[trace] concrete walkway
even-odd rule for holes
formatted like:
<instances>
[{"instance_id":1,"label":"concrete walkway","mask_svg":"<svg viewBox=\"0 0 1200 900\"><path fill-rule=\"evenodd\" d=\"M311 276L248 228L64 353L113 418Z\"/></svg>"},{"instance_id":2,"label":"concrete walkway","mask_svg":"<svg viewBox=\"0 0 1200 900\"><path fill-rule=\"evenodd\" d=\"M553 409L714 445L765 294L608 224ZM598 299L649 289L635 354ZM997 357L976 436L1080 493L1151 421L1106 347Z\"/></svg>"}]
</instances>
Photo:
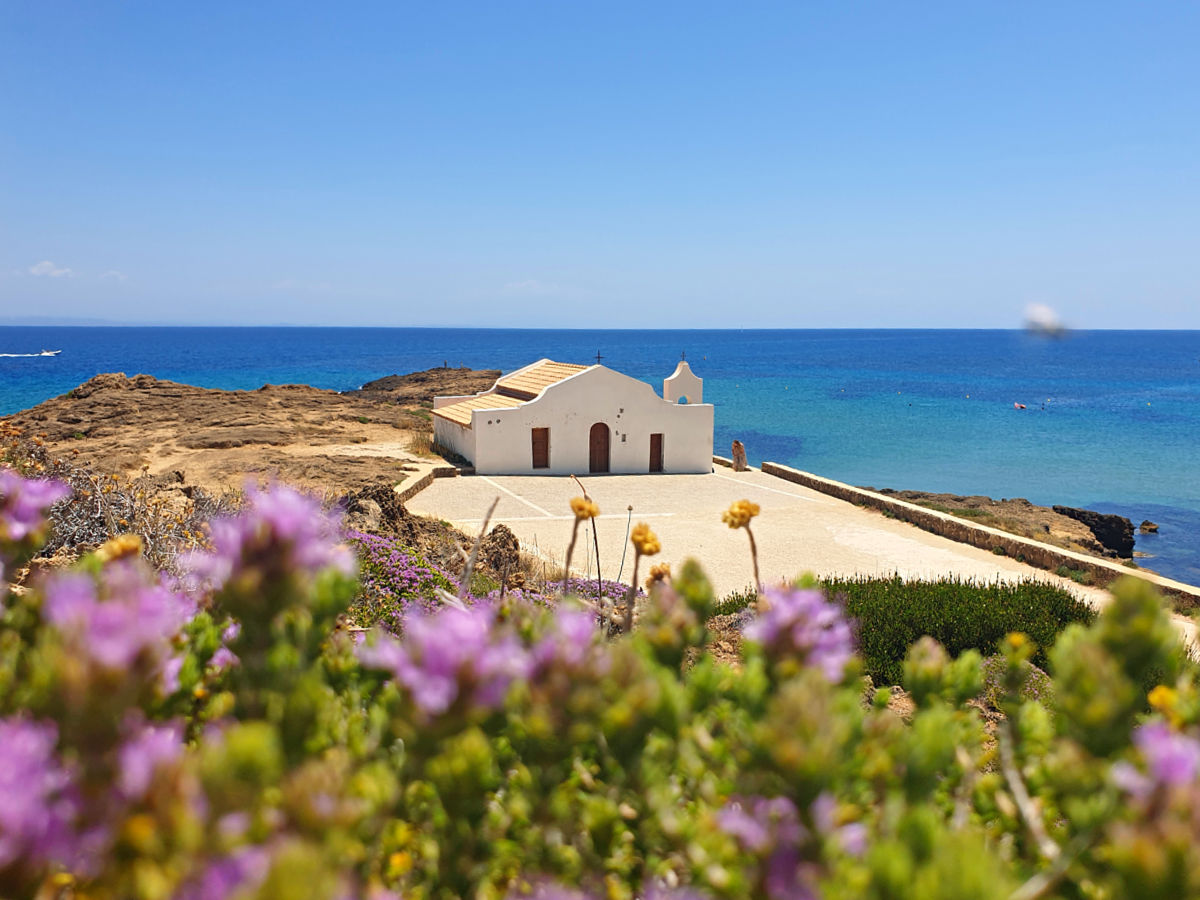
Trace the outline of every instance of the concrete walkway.
<instances>
[{"instance_id":1,"label":"concrete walkway","mask_svg":"<svg viewBox=\"0 0 1200 900\"><path fill-rule=\"evenodd\" d=\"M756 470L739 473L720 469L707 475L593 476L580 478L603 513L597 521L602 577L629 580L633 551L627 552L624 570L620 570L631 504L633 524L645 520L660 537L663 551L653 562L667 561L675 568L689 555L700 559L719 596L749 586L753 580L747 535L726 527L720 515L733 501L745 498L759 504L762 511L752 524L758 544L761 576L769 585L810 571L818 575L900 575L909 579L954 575L983 581L1040 578L1063 586L1098 605L1108 594L995 554L956 542ZM492 520L509 526L525 547L553 564L562 562L573 519L568 503L581 492L573 480L564 477L478 475L438 480L406 503L412 512L447 520L469 533L477 533L483 515L496 496L501 499ZM596 572L590 537L587 554L578 546L573 569Z\"/></svg>"}]
</instances>

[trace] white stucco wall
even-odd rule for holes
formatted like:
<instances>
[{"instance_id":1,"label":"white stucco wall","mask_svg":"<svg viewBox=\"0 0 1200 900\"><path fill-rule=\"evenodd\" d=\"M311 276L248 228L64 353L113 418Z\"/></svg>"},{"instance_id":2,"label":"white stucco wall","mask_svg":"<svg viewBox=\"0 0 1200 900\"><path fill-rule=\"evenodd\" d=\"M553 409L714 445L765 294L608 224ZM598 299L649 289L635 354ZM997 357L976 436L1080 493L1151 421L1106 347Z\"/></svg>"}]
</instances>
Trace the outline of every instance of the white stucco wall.
<instances>
[{"instance_id":1,"label":"white stucco wall","mask_svg":"<svg viewBox=\"0 0 1200 900\"><path fill-rule=\"evenodd\" d=\"M472 460L480 474L586 474L589 470L590 426L600 421L610 428L610 473L629 474L649 472L650 433L663 433L663 472L668 473L708 473L712 467L714 409L711 404L673 404L659 397L649 385L609 369L596 366L548 387L538 398L513 409L474 411L472 423L474 450L470 453L455 451ZM550 468L532 469L531 432L534 427L550 428Z\"/></svg>"},{"instance_id":2,"label":"white stucco wall","mask_svg":"<svg viewBox=\"0 0 1200 900\"><path fill-rule=\"evenodd\" d=\"M663 396L667 401L675 403L682 397L687 398L688 402L698 404L703 402L702 380L693 373L686 361L681 361L672 375L664 380Z\"/></svg>"},{"instance_id":3,"label":"white stucco wall","mask_svg":"<svg viewBox=\"0 0 1200 900\"><path fill-rule=\"evenodd\" d=\"M438 446L456 453L469 461L473 462L474 452L474 437L472 430L438 416L433 416L434 432L434 443Z\"/></svg>"}]
</instances>

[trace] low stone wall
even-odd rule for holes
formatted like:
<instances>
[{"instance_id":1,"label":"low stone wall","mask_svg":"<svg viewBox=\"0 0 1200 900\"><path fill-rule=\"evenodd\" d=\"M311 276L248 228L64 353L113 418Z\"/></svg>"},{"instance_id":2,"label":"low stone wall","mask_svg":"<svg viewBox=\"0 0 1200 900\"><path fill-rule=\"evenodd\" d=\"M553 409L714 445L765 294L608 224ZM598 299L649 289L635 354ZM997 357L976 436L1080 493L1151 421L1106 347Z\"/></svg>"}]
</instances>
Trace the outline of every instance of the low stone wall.
<instances>
[{"instance_id":1,"label":"low stone wall","mask_svg":"<svg viewBox=\"0 0 1200 900\"><path fill-rule=\"evenodd\" d=\"M1050 571L1062 566L1091 573L1097 585L1103 586L1123 576L1133 576L1149 582L1162 592L1181 602L1180 607L1200 607L1200 588L1179 582L1152 573L1129 568L1119 563L1056 547L873 492L772 462L762 462L762 472L860 506L875 508L932 533L993 552L1001 551L1007 556Z\"/></svg>"},{"instance_id":2,"label":"low stone wall","mask_svg":"<svg viewBox=\"0 0 1200 900\"><path fill-rule=\"evenodd\" d=\"M714 464L728 468L733 468L733 460L720 456L715 455L712 457Z\"/></svg>"},{"instance_id":3,"label":"low stone wall","mask_svg":"<svg viewBox=\"0 0 1200 900\"><path fill-rule=\"evenodd\" d=\"M435 476L435 472L430 472L401 489L397 490L400 501L403 503L423 490L433 482Z\"/></svg>"}]
</instances>

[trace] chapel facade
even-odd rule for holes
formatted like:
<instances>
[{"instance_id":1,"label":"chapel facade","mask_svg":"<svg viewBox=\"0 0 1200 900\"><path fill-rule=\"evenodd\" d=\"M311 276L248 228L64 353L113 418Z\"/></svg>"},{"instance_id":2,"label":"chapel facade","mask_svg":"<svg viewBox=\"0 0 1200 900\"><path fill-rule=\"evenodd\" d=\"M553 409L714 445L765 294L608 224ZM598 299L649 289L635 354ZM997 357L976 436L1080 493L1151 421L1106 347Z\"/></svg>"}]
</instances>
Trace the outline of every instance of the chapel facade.
<instances>
[{"instance_id":1,"label":"chapel facade","mask_svg":"<svg viewBox=\"0 0 1200 900\"><path fill-rule=\"evenodd\" d=\"M542 359L497 380L491 389L476 395L434 398L434 442L467 459L479 474L630 474L647 473L698 474L712 470L714 407L703 402L703 383L683 360L664 382L662 397L650 385L599 364L587 366Z\"/></svg>"}]
</instances>

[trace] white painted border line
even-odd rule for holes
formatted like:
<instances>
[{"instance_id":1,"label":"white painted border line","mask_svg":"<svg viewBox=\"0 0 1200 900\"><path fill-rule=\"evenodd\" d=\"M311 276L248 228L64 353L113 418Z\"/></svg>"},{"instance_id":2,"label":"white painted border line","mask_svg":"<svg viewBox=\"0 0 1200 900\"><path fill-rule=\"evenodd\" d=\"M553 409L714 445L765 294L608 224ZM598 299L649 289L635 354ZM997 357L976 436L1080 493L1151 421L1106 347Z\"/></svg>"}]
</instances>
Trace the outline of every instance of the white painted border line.
<instances>
[{"instance_id":1,"label":"white painted border line","mask_svg":"<svg viewBox=\"0 0 1200 900\"><path fill-rule=\"evenodd\" d=\"M547 518L555 518L554 514L531 502L520 496L520 495L497 483L487 476L477 476L483 481L502 492L540 513Z\"/></svg>"},{"instance_id":2,"label":"white painted border line","mask_svg":"<svg viewBox=\"0 0 1200 900\"><path fill-rule=\"evenodd\" d=\"M742 486L754 489L766 491L786 496L806 502L819 502L817 499L778 489L757 484L718 472L710 473L715 477L735 482Z\"/></svg>"},{"instance_id":3,"label":"white painted border line","mask_svg":"<svg viewBox=\"0 0 1200 900\"><path fill-rule=\"evenodd\" d=\"M494 516L492 521L501 522L556 521L573 521L575 516L562 516L549 515L545 516ZM664 518L673 517L678 514L671 512L665 513L641 513L634 517L641 518ZM627 515L615 514L600 514L596 519L626 519ZM463 524L480 524L483 519L465 519L451 520Z\"/></svg>"}]
</instances>

